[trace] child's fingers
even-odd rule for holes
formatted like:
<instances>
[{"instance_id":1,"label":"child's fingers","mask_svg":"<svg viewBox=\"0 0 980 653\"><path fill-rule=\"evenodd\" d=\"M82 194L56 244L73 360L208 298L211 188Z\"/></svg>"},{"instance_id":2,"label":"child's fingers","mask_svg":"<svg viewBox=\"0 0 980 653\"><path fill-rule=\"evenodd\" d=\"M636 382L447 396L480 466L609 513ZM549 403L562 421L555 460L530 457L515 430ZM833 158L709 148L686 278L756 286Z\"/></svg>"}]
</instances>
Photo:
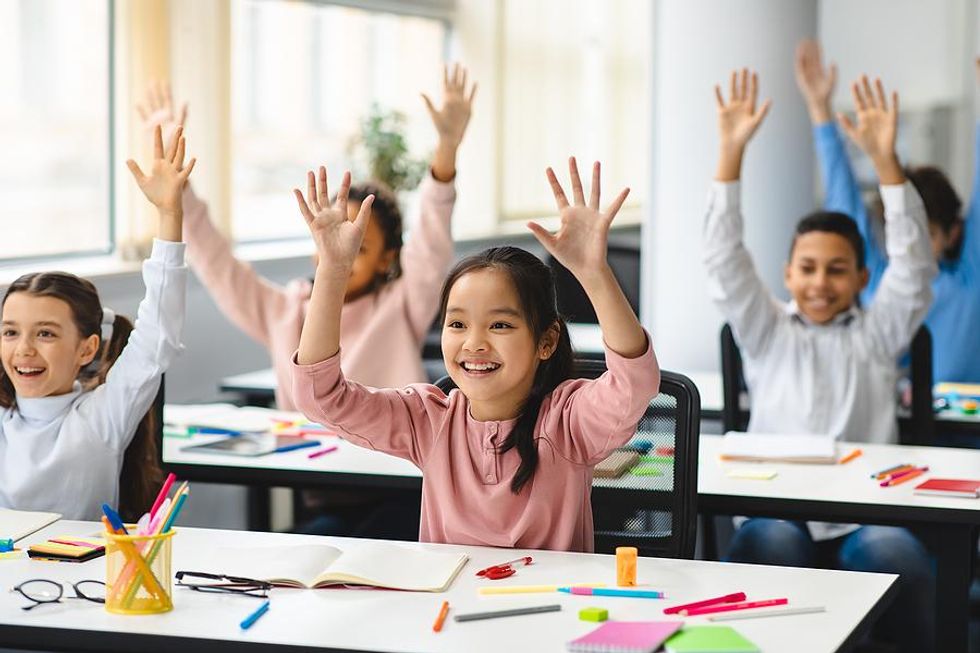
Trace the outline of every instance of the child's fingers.
<instances>
[{"instance_id":1,"label":"child's fingers","mask_svg":"<svg viewBox=\"0 0 980 653\"><path fill-rule=\"evenodd\" d=\"M747 68L743 68L741 72L740 89L740 99L744 100L747 98L749 73Z\"/></svg>"},{"instance_id":2,"label":"child's fingers","mask_svg":"<svg viewBox=\"0 0 980 653\"><path fill-rule=\"evenodd\" d=\"M156 160L163 159L164 151L162 137L162 130L159 124L154 127L154 159Z\"/></svg>"},{"instance_id":3,"label":"child's fingers","mask_svg":"<svg viewBox=\"0 0 980 653\"><path fill-rule=\"evenodd\" d=\"M172 135L165 154L165 160L168 162L173 163L178 149L179 141L182 136L182 128L178 126Z\"/></svg>"},{"instance_id":4,"label":"child's fingers","mask_svg":"<svg viewBox=\"0 0 980 653\"><path fill-rule=\"evenodd\" d=\"M315 220L315 218L303 197L302 192L298 189L294 188L293 193L297 201L301 213L308 225L311 227Z\"/></svg>"},{"instance_id":5,"label":"child's fingers","mask_svg":"<svg viewBox=\"0 0 980 653\"><path fill-rule=\"evenodd\" d=\"M892 104L891 115L891 123L894 129L897 125L899 112L899 97L897 91L893 91L891 95Z\"/></svg>"},{"instance_id":6,"label":"child's fingers","mask_svg":"<svg viewBox=\"0 0 980 653\"><path fill-rule=\"evenodd\" d=\"M317 201L316 182L315 176L312 171L308 171L307 178L307 202L309 207L319 213L321 208Z\"/></svg>"},{"instance_id":7,"label":"child's fingers","mask_svg":"<svg viewBox=\"0 0 980 653\"><path fill-rule=\"evenodd\" d=\"M548 167L546 170L546 175L553 192L559 210L566 208L569 204L566 196L552 168Z\"/></svg>"},{"instance_id":8,"label":"child's fingers","mask_svg":"<svg viewBox=\"0 0 980 653\"><path fill-rule=\"evenodd\" d=\"M179 172L182 168L185 155L185 138L181 136L178 142L177 149L173 162L175 167Z\"/></svg>"},{"instance_id":9,"label":"child's fingers","mask_svg":"<svg viewBox=\"0 0 980 653\"><path fill-rule=\"evenodd\" d=\"M329 206L328 182L327 173L325 166L319 166L319 179L317 201L320 206Z\"/></svg>"},{"instance_id":10,"label":"child's fingers","mask_svg":"<svg viewBox=\"0 0 980 653\"><path fill-rule=\"evenodd\" d=\"M181 109L179 115L179 119L178 124L182 126L186 124L186 120L188 111L188 104L189 103L185 102L181 104Z\"/></svg>"},{"instance_id":11,"label":"child's fingers","mask_svg":"<svg viewBox=\"0 0 980 653\"><path fill-rule=\"evenodd\" d=\"M865 102L862 96L861 90L859 85L856 81L851 85L852 95L857 111L862 111L866 110Z\"/></svg>"},{"instance_id":12,"label":"child's fingers","mask_svg":"<svg viewBox=\"0 0 980 653\"><path fill-rule=\"evenodd\" d=\"M768 112L770 108L772 103L772 99L767 99L759 109L753 117L753 129L757 128L757 127L764 119Z\"/></svg>"},{"instance_id":13,"label":"child's fingers","mask_svg":"<svg viewBox=\"0 0 980 653\"><path fill-rule=\"evenodd\" d=\"M431 100L426 94L422 93L421 96L424 102L429 113L431 118L435 118L437 114L437 110L435 109L434 105Z\"/></svg>"},{"instance_id":14,"label":"child's fingers","mask_svg":"<svg viewBox=\"0 0 980 653\"><path fill-rule=\"evenodd\" d=\"M353 224L363 233L366 232L367 225L369 220L373 203L375 196L372 194L366 197L362 202Z\"/></svg>"},{"instance_id":15,"label":"child's fingers","mask_svg":"<svg viewBox=\"0 0 980 653\"><path fill-rule=\"evenodd\" d=\"M460 93L461 92L465 91L468 79L468 72L465 67L461 67L461 80L459 86Z\"/></svg>"},{"instance_id":16,"label":"child's fingers","mask_svg":"<svg viewBox=\"0 0 980 653\"><path fill-rule=\"evenodd\" d=\"M631 190L628 187L623 189L620 193L607 208L605 215L606 222L611 223L615 216L621 208Z\"/></svg>"},{"instance_id":17,"label":"child's fingers","mask_svg":"<svg viewBox=\"0 0 980 653\"><path fill-rule=\"evenodd\" d=\"M132 159L126 160L126 164L133 176L138 185L142 186L145 182L146 178L143 172L137 163Z\"/></svg>"},{"instance_id":18,"label":"child's fingers","mask_svg":"<svg viewBox=\"0 0 980 653\"><path fill-rule=\"evenodd\" d=\"M568 163L571 182L573 193L573 198L576 206L584 206L585 202L584 197L584 192L579 174L575 157L570 157Z\"/></svg>"},{"instance_id":19,"label":"child's fingers","mask_svg":"<svg viewBox=\"0 0 980 653\"><path fill-rule=\"evenodd\" d=\"M475 97L477 93L478 83L474 82L468 97L467 102L471 107Z\"/></svg>"},{"instance_id":20,"label":"child's fingers","mask_svg":"<svg viewBox=\"0 0 980 653\"><path fill-rule=\"evenodd\" d=\"M853 140L856 140L854 124L851 121L845 114L839 112L836 114L839 123L847 136Z\"/></svg>"},{"instance_id":21,"label":"child's fingers","mask_svg":"<svg viewBox=\"0 0 980 653\"><path fill-rule=\"evenodd\" d=\"M888 106L884 89L883 84L880 78L876 78L875 83L875 89L877 97L878 104L882 109L887 110Z\"/></svg>"},{"instance_id":22,"label":"child's fingers","mask_svg":"<svg viewBox=\"0 0 980 653\"><path fill-rule=\"evenodd\" d=\"M555 236L540 225L534 222L528 222L527 226L532 233L541 244L550 254L554 255Z\"/></svg>"},{"instance_id":23,"label":"child's fingers","mask_svg":"<svg viewBox=\"0 0 980 653\"><path fill-rule=\"evenodd\" d=\"M449 88L449 65L444 62L443 71L443 84L444 90Z\"/></svg>"},{"instance_id":24,"label":"child's fingers","mask_svg":"<svg viewBox=\"0 0 980 653\"><path fill-rule=\"evenodd\" d=\"M871 85L869 78L865 75L863 75L861 80L863 93L864 96L869 108L874 108L878 107Z\"/></svg>"},{"instance_id":25,"label":"child's fingers","mask_svg":"<svg viewBox=\"0 0 980 653\"><path fill-rule=\"evenodd\" d=\"M593 166L592 175L591 192L589 206L592 209L598 211L599 209L600 193L600 162L596 161Z\"/></svg>"},{"instance_id":26,"label":"child's fingers","mask_svg":"<svg viewBox=\"0 0 980 653\"><path fill-rule=\"evenodd\" d=\"M749 90L749 106L753 111L757 103L758 88L758 75L754 71L751 75Z\"/></svg>"},{"instance_id":27,"label":"child's fingers","mask_svg":"<svg viewBox=\"0 0 980 653\"><path fill-rule=\"evenodd\" d=\"M189 177L196 163L196 158L192 158L186 167L181 171L180 176L185 180Z\"/></svg>"},{"instance_id":28,"label":"child's fingers","mask_svg":"<svg viewBox=\"0 0 980 653\"><path fill-rule=\"evenodd\" d=\"M724 109L725 105L724 98L720 86L716 84L714 88L715 92L716 102L719 109Z\"/></svg>"},{"instance_id":29,"label":"child's fingers","mask_svg":"<svg viewBox=\"0 0 980 653\"><path fill-rule=\"evenodd\" d=\"M341 210L346 220L349 193L351 182L351 175L350 171L345 171L340 187L337 194L336 207Z\"/></svg>"},{"instance_id":30,"label":"child's fingers","mask_svg":"<svg viewBox=\"0 0 980 653\"><path fill-rule=\"evenodd\" d=\"M729 97L729 101L732 102L737 99L737 70L733 70L731 74L730 80Z\"/></svg>"}]
</instances>

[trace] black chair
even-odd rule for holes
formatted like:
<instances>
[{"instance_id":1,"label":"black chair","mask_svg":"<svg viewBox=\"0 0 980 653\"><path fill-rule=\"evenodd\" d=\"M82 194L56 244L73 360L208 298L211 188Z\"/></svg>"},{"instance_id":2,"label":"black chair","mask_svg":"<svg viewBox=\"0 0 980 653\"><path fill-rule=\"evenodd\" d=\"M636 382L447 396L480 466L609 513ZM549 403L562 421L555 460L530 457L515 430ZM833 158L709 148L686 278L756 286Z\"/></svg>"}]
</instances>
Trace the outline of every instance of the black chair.
<instances>
[{"instance_id":1,"label":"black chair","mask_svg":"<svg viewBox=\"0 0 980 653\"><path fill-rule=\"evenodd\" d=\"M559 311L568 322L596 324L598 320L593 307L584 290L572 273L549 254L545 260L554 273ZM635 245L614 243L610 242L607 246L607 259L612 270L634 312L639 316L640 306L640 249Z\"/></svg>"},{"instance_id":2,"label":"black chair","mask_svg":"<svg viewBox=\"0 0 980 653\"><path fill-rule=\"evenodd\" d=\"M137 434L126 448L120 473L121 480L127 477L130 481L135 474L146 478L147 483L159 485L164 479L162 462L163 440L163 415L165 400L165 375L161 375L160 384L154 400L137 427ZM128 496L124 494L125 487L120 486L119 511L126 522L136 522L149 507L143 504L145 497Z\"/></svg>"},{"instance_id":3,"label":"black chair","mask_svg":"<svg viewBox=\"0 0 980 653\"><path fill-rule=\"evenodd\" d=\"M652 400L638 427L632 442L647 441L653 445L652 454L656 449L673 448L673 462L657 476L636 476L628 473L617 479L594 479L592 497L596 552L612 553L619 546L635 546L641 555L692 559L694 555L696 532L697 467L700 418L700 395L688 377L662 370L660 394ZM604 361L581 359L575 361L575 376L579 378L596 378L606 371ZM447 393L455 386L449 377L444 377L435 384Z\"/></svg>"},{"instance_id":4,"label":"black chair","mask_svg":"<svg viewBox=\"0 0 980 653\"><path fill-rule=\"evenodd\" d=\"M932 373L932 347L930 331L922 324L915 334L909 348L910 364L908 371L911 388L911 403L908 409L899 409L899 443L910 445L929 445L934 443L935 427L932 393L933 382ZM725 324L721 331L722 378L724 406L722 412L722 424L725 431L745 431L749 421L749 411L746 407L747 387L745 383L741 355L730 325Z\"/></svg>"}]
</instances>

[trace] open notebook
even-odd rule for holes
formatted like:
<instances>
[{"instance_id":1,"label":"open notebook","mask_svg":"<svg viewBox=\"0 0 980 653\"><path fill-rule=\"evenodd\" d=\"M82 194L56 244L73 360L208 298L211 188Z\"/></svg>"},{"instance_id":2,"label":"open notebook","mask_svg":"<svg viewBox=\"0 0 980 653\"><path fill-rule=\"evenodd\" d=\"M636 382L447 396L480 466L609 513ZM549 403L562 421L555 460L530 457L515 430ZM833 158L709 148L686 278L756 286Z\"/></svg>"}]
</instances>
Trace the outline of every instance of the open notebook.
<instances>
[{"instance_id":1,"label":"open notebook","mask_svg":"<svg viewBox=\"0 0 980 653\"><path fill-rule=\"evenodd\" d=\"M820 435L748 433L728 432L723 438L721 456L722 460L760 462L776 462L834 464L838 461L836 441L832 437Z\"/></svg>"},{"instance_id":2,"label":"open notebook","mask_svg":"<svg viewBox=\"0 0 980 653\"><path fill-rule=\"evenodd\" d=\"M0 509L0 539L11 538L16 541L60 519L61 515L56 513L42 512L33 512L4 509Z\"/></svg>"},{"instance_id":3,"label":"open notebook","mask_svg":"<svg viewBox=\"0 0 980 653\"><path fill-rule=\"evenodd\" d=\"M468 558L465 553L433 552L412 544L400 545L374 542L352 543L345 551L323 544L252 548L225 547L213 550L205 571L266 581L280 586L315 588L338 584L363 585L402 590L440 592L447 589Z\"/></svg>"}]
</instances>

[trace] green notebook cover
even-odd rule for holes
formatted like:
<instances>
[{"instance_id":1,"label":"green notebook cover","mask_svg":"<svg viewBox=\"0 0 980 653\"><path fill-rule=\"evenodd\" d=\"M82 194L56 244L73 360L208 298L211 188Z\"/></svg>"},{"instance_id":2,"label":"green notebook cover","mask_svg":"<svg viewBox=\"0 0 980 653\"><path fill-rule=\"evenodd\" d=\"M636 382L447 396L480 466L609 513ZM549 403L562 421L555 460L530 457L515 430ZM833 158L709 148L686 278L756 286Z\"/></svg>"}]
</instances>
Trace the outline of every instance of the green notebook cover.
<instances>
[{"instance_id":1,"label":"green notebook cover","mask_svg":"<svg viewBox=\"0 0 980 653\"><path fill-rule=\"evenodd\" d=\"M727 626L688 626L665 642L665 650L669 653L759 653L759 648L741 635L734 628Z\"/></svg>"}]
</instances>

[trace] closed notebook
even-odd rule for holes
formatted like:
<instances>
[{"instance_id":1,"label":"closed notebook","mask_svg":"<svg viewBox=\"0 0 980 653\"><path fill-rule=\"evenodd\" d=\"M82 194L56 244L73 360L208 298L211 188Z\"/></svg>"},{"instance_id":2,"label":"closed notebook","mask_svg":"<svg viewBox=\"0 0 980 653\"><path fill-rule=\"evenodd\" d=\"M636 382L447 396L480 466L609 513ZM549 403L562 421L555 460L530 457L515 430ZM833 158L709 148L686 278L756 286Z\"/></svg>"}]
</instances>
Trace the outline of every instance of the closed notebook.
<instances>
[{"instance_id":1,"label":"closed notebook","mask_svg":"<svg viewBox=\"0 0 980 653\"><path fill-rule=\"evenodd\" d=\"M730 626L688 626L665 642L665 652L670 653L759 653L760 649Z\"/></svg>"},{"instance_id":2,"label":"closed notebook","mask_svg":"<svg viewBox=\"0 0 980 653\"><path fill-rule=\"evenodd\" d=\"M33 512L5 509L0 509L0 539L11 538L16 541L62 518L60 514L47 512Z\"/></svg>"},{"instance_id":3,"label":"closed notebook","mask_svg":"<svg viewBox=\"0 0 980 653\"><path fill-rule=\"evenodd\" d=\"M918 485L914 489L915 494L939 496L944 496L968 498L976 498L980 497L980 481L976 480L948 479L933 478Z\"/></svg>"},{"instance_id":4,"label":"closed notebook","mask_svg":"<svg viewBox=\"0 0 980 653\"><path fill-rule=\"evenodd\" d=\"M640 454L635 451L618 451L613 451L611 455L599 463L594 467L593 474L595 478L618 478L639 462Z\"/></svg>"},{"instance_id":5,"label":"closed notebook","mask_svg":"<svg viewBox=\"0 0 980 653\"><path fill-rule=\"evenodd\" d=\"M567 650L574 653L652 653L658 650L662 644L682 626L682 622L641 622L609 621L587 634L567 643Z\"/></svg>"},{"instance_id":6,"label":"closed notebook","mask_svg":"<svg viewBox=\"0 0 980 653\"><path fill-rule=\"evenodd\" d=\"M836 464L838 459L836 443L833 438L821 435L749 433L729 432L723 437L721 456L723 460L824 464Z\"/></svg>"},{"instance_id":7,"label":"closed notebook","mask_svg":"<svg viewBox=\"0 0 980 653\"><path fill-rule=\"evenodd\" d=\"M230 547L214 549L205 561L195 562L196 567L209 572L244 577L290 587L322 588L332 585L362 585L401 590L439 592L447 589L469 557L465 554L428 550L417 544L392 544L352 540L345 550L322 544L269 547L234 548Z\"/></svg>"}]
</instances>

